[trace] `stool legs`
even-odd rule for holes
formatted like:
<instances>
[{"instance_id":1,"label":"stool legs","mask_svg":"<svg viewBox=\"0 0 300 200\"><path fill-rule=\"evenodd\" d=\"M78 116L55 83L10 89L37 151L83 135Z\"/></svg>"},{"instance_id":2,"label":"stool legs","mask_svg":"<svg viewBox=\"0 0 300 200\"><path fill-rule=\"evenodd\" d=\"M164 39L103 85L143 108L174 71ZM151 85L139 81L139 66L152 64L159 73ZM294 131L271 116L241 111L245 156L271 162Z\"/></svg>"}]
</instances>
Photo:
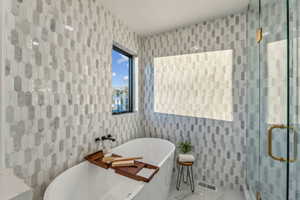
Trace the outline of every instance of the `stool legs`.
<instances>
[{"instance_id":1,"label":"stool legs","mask_svg":"<svg viewBox=\"0 0 300 200\"><path fill-rule=\"evenodd\" d=\"M186 176L183 175L183 182L187 184L189 180L189 169L190 168L186 167ZM183 171L183 173L184 173L184 172Z\"/></svg>"},{"instance_id":2,"label":"stool legs","mask_svg":"<svg viewBox=\"0 0 300 200\"><path fill-rule=\"evenodd\" d=\"M194 192L194 182L193 171L192 166L188 167L189 171L188 169L188 175L190 183L191 191Z\"/></svg>"},{"instance_id":3,"label":"stool legs","mask_svg":"<svg viewBox=\"0 0 300 200\"><path fill-rule=\"evenodd\" d=\"M187 166L186 169L187 167L186 176L186 181L184 176L183 178L183 180L186 184L189 180L190 187L192 192L194 192L194 182L193 171L192 166ZM180 188L182 177L184 174L184 166L180 166L178 170L177 181L176 185L176 189L179 190Z\"/></svg>"},{"instance_id":4,"label":"stool legs","mask_svg":"<svg viewBox=\"0 0 300 200\"><path fill-rule=\"evenodd\" d=\"M176 187L178 191L180 187L180 186L183 173L183 166L180 166L179 170L178 168L177 182Z\"/></svg>"}]
</instances>

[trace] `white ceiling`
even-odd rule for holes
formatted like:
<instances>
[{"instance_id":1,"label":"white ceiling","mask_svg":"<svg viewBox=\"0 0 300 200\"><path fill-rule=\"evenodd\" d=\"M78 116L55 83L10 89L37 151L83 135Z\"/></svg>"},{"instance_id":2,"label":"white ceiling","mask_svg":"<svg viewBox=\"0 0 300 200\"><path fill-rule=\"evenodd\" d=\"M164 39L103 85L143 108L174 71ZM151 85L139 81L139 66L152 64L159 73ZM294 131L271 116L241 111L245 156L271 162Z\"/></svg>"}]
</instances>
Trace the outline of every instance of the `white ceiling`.
<instances>
[{"instance_id":1,"label":"white ceiling","mask_svg":"<svg viewBox=\"0 0 300 200\"><path fill-rule=\"evenodd\" d=\"M199 22L205 20L223 16L241 11L247 7L249 0L100 0L106 8L107 8L116 16L121 19L133 30L141 34L149 34L161 32L173 29L179 27Z\"/></svg>"}]
</instances>

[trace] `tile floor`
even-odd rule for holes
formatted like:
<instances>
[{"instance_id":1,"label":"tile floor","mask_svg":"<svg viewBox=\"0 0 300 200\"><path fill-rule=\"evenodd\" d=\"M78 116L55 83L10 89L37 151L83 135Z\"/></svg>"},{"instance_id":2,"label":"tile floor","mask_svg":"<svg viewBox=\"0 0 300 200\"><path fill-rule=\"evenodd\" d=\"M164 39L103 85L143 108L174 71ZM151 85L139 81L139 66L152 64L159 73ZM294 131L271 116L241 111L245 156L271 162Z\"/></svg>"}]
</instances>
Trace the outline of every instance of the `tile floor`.
<instances>
[{"instance_id":1,"label":"tile floor","mask_svg":"<svg viewBox=\"0 0 300 200\"><path fill-rule=\"evenodd\" d=\"M180 191L176 191L176 184L174 179L172 183L170 192L168 200L245 200L244 196L241 192L237 191L228 190L228 189L217 188L217 190L212 190L202 187L195 183L195 191L193 194L191 191L189 185L186 184L182 182L181 186Z\"/></svg>"}]
</instances>

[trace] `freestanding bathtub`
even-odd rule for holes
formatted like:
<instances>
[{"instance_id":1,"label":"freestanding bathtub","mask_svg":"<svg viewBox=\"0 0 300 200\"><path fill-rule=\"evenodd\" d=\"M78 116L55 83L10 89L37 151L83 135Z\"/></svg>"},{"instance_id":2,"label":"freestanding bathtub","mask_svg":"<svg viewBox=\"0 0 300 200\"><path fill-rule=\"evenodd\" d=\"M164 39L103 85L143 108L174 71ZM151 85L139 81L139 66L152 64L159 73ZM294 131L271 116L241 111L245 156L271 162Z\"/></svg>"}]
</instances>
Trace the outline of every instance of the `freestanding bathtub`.
<instances>
[{"instance_id":1,"label":"freestanding bathtub","mask_svg":"<svg viewBox=\"0 0 300 200\"><path fill-rule=\"evenodd\" d=\"M175 145L166 140L151 138L140 138L128 142L113 149L113 153L124 156L143 156L143 161L160 167L159 171L149 183L145 183L140 181L136 181L126 177L117 174L111 169L104 169L94 165L86 161L67 170L56 178L48 187L44 196L44 200L166 200L170 186L174 159Z\"/></svg>"}]
</instances>

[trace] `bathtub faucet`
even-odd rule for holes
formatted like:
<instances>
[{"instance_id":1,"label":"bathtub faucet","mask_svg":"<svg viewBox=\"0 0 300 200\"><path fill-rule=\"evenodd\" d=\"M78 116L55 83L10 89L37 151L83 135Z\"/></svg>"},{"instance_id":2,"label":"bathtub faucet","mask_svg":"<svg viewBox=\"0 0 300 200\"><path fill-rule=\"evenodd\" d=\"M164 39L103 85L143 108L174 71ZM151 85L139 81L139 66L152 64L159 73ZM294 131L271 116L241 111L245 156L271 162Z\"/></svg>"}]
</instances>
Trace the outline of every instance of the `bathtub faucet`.
<instances>
[{"instance_id":1,"label":"bathtub faucet","mask_svg":"<svg viewBox=\"0 0 300 200\"><path fill-rule=\"evenodd\" d=\"M103 141L109 140L115 142L116 140L117 139L113 138L111 134L106 135L108 136L102 136L101 139Z\"/></svg>"}]
</instances>

